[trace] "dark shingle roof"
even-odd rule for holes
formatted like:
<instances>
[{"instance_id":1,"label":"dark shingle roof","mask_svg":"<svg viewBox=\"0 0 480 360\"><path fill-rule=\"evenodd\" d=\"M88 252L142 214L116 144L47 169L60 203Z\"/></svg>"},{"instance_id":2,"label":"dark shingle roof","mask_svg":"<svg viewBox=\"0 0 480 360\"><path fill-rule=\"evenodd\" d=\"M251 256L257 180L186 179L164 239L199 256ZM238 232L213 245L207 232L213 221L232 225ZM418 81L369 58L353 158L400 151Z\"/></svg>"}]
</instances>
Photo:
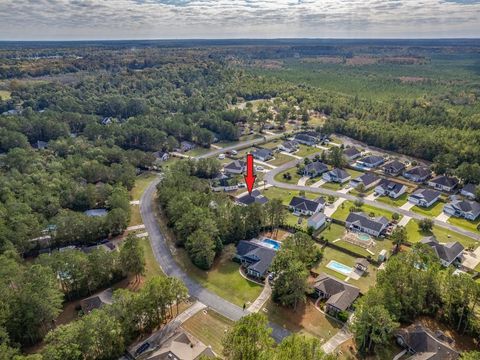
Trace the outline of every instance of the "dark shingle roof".
<instances>
[{"instance_id":1,"label":"dark shingle roof","mask_svg":"<svg viewBox=\"0 0 480 360\"><path fill-rule=\"evenodd\" d=\"M375 164L379 162L383 162L384 160L382 157L374 155L370 155L360 160L364 163L371 164Z\"/></svg>"},{"instance_id":2,"label":"dark shingle roof","mask_svg":"<svg viewBox=\"0 0 480 360\"><path fill-rule=\"evenodd\" d=\"M394 160L389 162L383 166L383 169L391 169L395 172L399 172L403 170L405 167L405 165L401 162L397 160Z\"/></svg>"},{"instance_id":3,"label":"dark shingle roof","mask_svg":"<svg viewBox=\"0 0 480 360\"><path fill-rule=\"evenodd\" d=\"M254 203L264 204L268 202L267 198L261 194L259 190L253 190L251 194L247 194L237 199L236 201L242 204L247 205Z\"/></svg>"},{"instance_id":4,"label":"dark shingle roof","mask_svg":"<svg viewBox=\"0 0 480 360\"><path fill-rule=\"evenodd\" d=\"M322 291L322 292L330 295L330 297L327 301L327 304L331 305L340 310L345 310L349 308L359 295L360 291L357 287L351 285L324 273L321 273L315 280L314 287Z\"/></svg>"},{"instance_id":5,"label":"dark shingle roof","mask_svg":"<svg viewBox=\"0 0 480 360\"><path fill-rule=\"evenodd\" d=\"M402 184L397 182L386 179L382 179L378 184L377 187L381 187L382 188L386 191L397 193L401 191L405 185Z\"/></svg>"},{"instance_id":6,"label":"dark shingle roof","mask_svg":"<svg viewBox=\"0 0 480 360\"><path fill-rule=\"evenodd\" d=\"M334 168L329 172L337 178L340 179L344 179L350 177L350 174L346 171L342 169L338 168Z\"/></svg>"},{"instance_id":7,"label":"dark shingle roof","mask_svg":"<svg viewBox=\"0 0 480 360\"><path fill-rule=\"evenodd\" d=\"M298 142L294 140L290 140L292 141L287 141L282 144L283 147L290 149L296 149L298 145Z\"/></svg>"},{"instance_id":8,"label":"dark shingle roof","mask_svg":"<svg viewBox=\"0 0 480 360\"><path fill-rule=\"evenodd\" d=\"M318 173L324 172L328 170L328 169L327 165L319 161L315 161L306 165L304 171L309 172L315 171Z\"/></svg>"},{"instance_id":9,"label":"dark shingle roof","mask_svg":"<svg viewBox=\"0 0 480 360\"><path fill-rule=\"evenodd\" d=\"M444 186L451 187L453 187L457 185L459 180L453 177L449 177L444 175L440 175L431 180L430 181L430 182Z\"/></svg>"},{"instance_id":10,"label":"dark shingle roof","mask_svg":"<svg viewBox=\"0 0 480 360\"><path fill-rule=\"evenodd\" d=\"M231 170L235 170L239 171L245 167L245 161L241 160L235 160L224 166L224 169Z\"/></svg>"},{"instance_id":11,"label":"dark shingle roof","mask_svg":"<svg viewBox=\"0 0 480 360\"><path fill-rule=\"evenodd\" d=\"M438 257L443 260L449 263L453 262L462 252L465 248L458 242L451 242L444 244L439 243L437 239L433 236L422 238L421 242L431 247Z\"/></svg>"},{"instance_id":12,"label":"dark shingle roof","mask_svg":"<svg viewBox=\"0 0 480 360\"><path fill-rule=\"evenodd\" d=\"M361 152L355 147L349 147L344 150L344 154L349 157L356 156L354 155L359 155Z\"/></svg>"},{"instance_id":13,"label":"dark shingle roof","mask_svg":"<svg viewBox=\"0 0 480 360\"><path fill-rule=\"evenodd\" d=\"M470 212L473 214L479 214L480 212L480 203L476 202L477 201L459 200L455 200L457 201L452 201L451 204L452 206L459 209L463 212Z\"/></svg>"},{"instance_id":14,"label":"dark shingle roof","mask_svg":"<svg viewBox=\"0 0 480 360\"><path fill-rule=\"evenodd\" d=\"M319 204L324 204L325 202L324 198L319 198L315 200L310 200L302 197L294 196L291 200L289 206L291 206L295 208L295 209L311 211L314 212L317 208Z\"/></svg>"},{"instance_id":15,"label":"dark shingle roof","mask_svg":"<svg viewBox=\"0 0 480 360\"><path fill-rule=\"evenodd\" d=\"M252 264L248 265L247 268L258 272L263 275L267 271L271 264L276 253L275 249L268 248L255 243L248 241L242 240L237 244L237 255L248 258L253 261Z\"/></svg>"},{"instance_id":16,"label":"dark shingle roof","mask_svg":"<svg viewBox=\"0 0 480 360\"><path fill-rule=\"evenodd\" d=\"M346 220L347 223L355 223L355 222L359 223L362 227L367 228L373 230L377 232L381 231L389 223L388 219L382 216L375 218L371 218L364 213L350 212Z\"/></svg>"},{"instance_id":17,"label":"dark shingle roof","mask_svg":"<svg viewBox=\"0 0 480 360\"><path fill-rule=\"evenodd\" d=\"M260 157L265 158L269 156L272 156L272 151L268 149L260 148L256 149L252 152L252 153L254 157Z\"/></svg>"},{"instance_id":18,"label":"dark shingle roof","mask_svg":"<svg viewBox=\"0 0 480 360\"><path fill-rule=\"evenodd\" d=\"M417 189L411 196L424 199L429 203L433 200L439 197L441 194L440 192L432 189Z\"/></svg>"},{"instance_id":19,"label":"dark shingle roof","mask_svg":"<svg viewBox=\"0 0 480 360\"><path fill-rule=\"evenodd\" d=\"M373 183L379 179L380 178L373 173L369 173L367 172L355 178L355 182L356 181L363 183L366 187L367 186Z\"/></svg>"},{"instance_id":20,"label":"dark shingle roof","mask_svg":"<svg viewBox=\"0 0 480 360\"><path fill-rule=\"evenodd\" d=\"M408 347L412 349L416 354L408 359L423 360L454 360L459 358L459 353L440 337L435 335L434 333L418 324L414 324L407 328L401 329L396 332L397 336L402 338Z\"/></svg>"},{"instance_id":21,"label":"dark shingle roof","mask_svg":"<svg viewBox=\"0 0 480 360\"><path fill-rule=\"evenodd\" d=\"M420 166L417 166L410 169L405 172L406 175L413 175L422 178L430 176L431 172L428 168Z\"/></svg>"},{"instance_id":22,"label":"dark shingle roof","mask_svg":"<svg viewBox=\"0 0 480 360\"><path fill-rule=\"evenodd\" d=\"M462 191L469 192L467 193L475 194L476 192L476 185L474 184L468 183L470 184L467 184L463 186Z\"/></svg>"}]
</instances>

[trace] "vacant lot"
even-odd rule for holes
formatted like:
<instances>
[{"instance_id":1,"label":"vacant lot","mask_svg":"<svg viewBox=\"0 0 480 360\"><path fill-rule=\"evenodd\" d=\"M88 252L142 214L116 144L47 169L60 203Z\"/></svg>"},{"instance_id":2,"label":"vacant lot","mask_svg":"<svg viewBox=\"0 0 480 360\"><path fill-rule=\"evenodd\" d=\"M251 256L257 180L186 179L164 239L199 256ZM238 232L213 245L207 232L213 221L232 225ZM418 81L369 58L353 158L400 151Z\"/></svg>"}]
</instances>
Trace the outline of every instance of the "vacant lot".
<instances>
[{"instance_id":1,"label":"vacant lot","mask_svg":"<svg viewBox=\"0 0 480 360\"><path fill-rule=\"evenodd\" d=\"M375 216L384 216L391 221L393 213L389 211L381 209L368 205L364 204L360 209L367 214ZM348 201L344 201L346 202L342 203L335 213L334 213L332 217L339 220L346 220L350 211L350 208L354 206L353 202Z\"/></svg>"},{"instance_id":2,"label":"vacant lot","mask_svg":"<svg viewBox=\"0 0 480 360\"><path fill-rule=\"evenodd\" d=\"M211 347L217 355L221 355L223 349L222 340L228 330L233 326L234 322L224 317L212 310L209 310L205 312L201 311L186 321L182 326L187 331L196 337L206 345Z\"/></svg>"},{"instance_id":3,"label":"vacant lot","mask_svg":"<svg viewBox=\"0 0 480 360\"><path fill-rule=\"evenodd\" d=\"M300 145L298 151L294 153L296 156L305 157L312 155L316 153L321 153L322 151L321 149L311 146L304 145Z\"/></svg>"},{"instance_id":4,"label":"vacant lot","mask_svg":"<svg viewBox=\"0 0 480 360\"><path fill-rule=\"evenodd\" d=\"M464 235L436 226L433 229L432 233L423 233L419 230L418 223L413 219L409 221L406 227L408 237L408 241L412 243L416 243L420 241L423 237L435 235L439 242L444 242L442 243L457 241L461 243L465 248L472 247L476 247L480 244L473 239Z\"/></svg>"},{"instance_id":5,"label":"vacant lot","mask_svg":"<svg viewBox=\"0 0 480 360\"><path fill-rule=\"evenodd\" d=\"M300 191L288 190L275 187L269 187L261 192L269 199L280 199L284 205L288 206L291 200L295 196L300 196ZM305 197L309 199L314 199L323 195L311 192L305 192Z\"/></svg>"},{"instance_id":6,"label":"vacant lot","mask_svg":"<svg viewBox=\"0 0 480 360\"><path fill-rule=\"evenodd\" d=\"M417 206L412 207L411 210L417 213L430 217L435 217L442 213L443 209L443 207L445 204L443 201L439 201L437 202L431 206L426 208Z\"/></svg>"},{"instance_id":7,"label":"vacant lot","mask_svg":"<svg viewBox=\"0 0 480 360\"><path fill-rule=\"evenodd\" d=\"M145 271L144 278L148 279L154 276L164 275L164 274L157 262L153 253L148 237L144 238L138 239L138 241L142 248L145 256Z\"/></svg>"}]
</instances>

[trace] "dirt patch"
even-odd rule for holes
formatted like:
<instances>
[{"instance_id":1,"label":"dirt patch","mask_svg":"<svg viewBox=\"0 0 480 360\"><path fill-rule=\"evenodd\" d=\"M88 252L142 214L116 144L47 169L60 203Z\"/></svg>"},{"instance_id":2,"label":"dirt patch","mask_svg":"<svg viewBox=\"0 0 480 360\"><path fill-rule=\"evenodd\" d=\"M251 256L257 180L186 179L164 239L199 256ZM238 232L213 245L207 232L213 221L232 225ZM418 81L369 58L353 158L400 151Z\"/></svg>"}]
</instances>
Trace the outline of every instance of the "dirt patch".
<instances>
[{"instance_id":1,"label":"dirt patch","mask_svg":"<svg viewBox=\"0 0 480 360\"><path fill-rule=\"evenodd\" d=\"M422 77L415 77L403 76L398 78L398 81L399 79L401 83L411 84L416 83L422 83L428 81L429 79Z\"/></svg>"},{"instance_id":2,"label":"dirt patch","mask_svg":"<svg viewBox=\"0 0 480 360\"><path fill-rule=\"evenodd\" d=\"M282 61L274 60L255 60L252 64L253 68L254 67L265 69L281 69L283 66L284 65Z\"/></svg>"},{"instance_id":3,"label":"dirt patch","mask_svg":"<svg viewBox=\"0 0 480 360\"><path fill-rule=\"evenodd\" d=\"M329 64L340 64L344 62L344 58L339 56L320 56L322 57L309 58L305 58L300 61L303 63L310 63Z\"/></svg>"}]
</instances>

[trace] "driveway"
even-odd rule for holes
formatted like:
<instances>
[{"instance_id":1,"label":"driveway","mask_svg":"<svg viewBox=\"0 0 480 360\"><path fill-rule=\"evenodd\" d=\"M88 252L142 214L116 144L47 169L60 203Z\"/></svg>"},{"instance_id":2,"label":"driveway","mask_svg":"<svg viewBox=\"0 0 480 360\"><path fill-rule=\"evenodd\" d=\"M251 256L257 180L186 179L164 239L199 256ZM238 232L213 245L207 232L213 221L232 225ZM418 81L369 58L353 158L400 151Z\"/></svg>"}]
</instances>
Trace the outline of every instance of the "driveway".
<instances>
[{"instance_id":1,"label":"driveway","mask_svg":"<svg viewBox=\"0 0 480 360\"><path fill-rule=\"evenodd\" d=\"M407 210L409 210L415 206L416 205L412 203L407 201L407 202L400 207L400 209Z\"/></svg>"},{"instance_id":2,"label":"driveway","mask_svg":"<svg viewBox=\"0 0 480 360\"><path fill-rule=\"evenodd\" d=\"M445 222L445 224L450 217L450 215L443 212L440 214L434 219L438 220L436 221Z\"/></svg>"},{"instance_id":3,"label":"driveway","mask_svg":"<svg viewBox=\"0 0 480 360\"><path fill-rule=\"evenodd\" d=\"M175 277L183 281L189 291L190 295L194 297L207 306L222 315L232 320L236 321L249 313L237 305L233 304L208 290L192 279L180 267L175 261L166 239L162 234L155 215L154 206L154 196L156 191L156 187L160 180L158 178L149 184L142 196L140 206L140 212L147 231L149 235L150 243L156 260L163 271L166 275ZM272 336L276 341L280 341L291 333L287 330L275 324L271 323L272 331Z\"/></svg>"},{"instance_id":4,"label":"driveway","mask_svg":"<svg viewBox=\"0 0 480 360\"><path fill-rule=\"evenodd\" d=\"M305 186L307 181L308 181L310 177L308 176L305 176L301 177L298 181L298 185L303 186Z\"/></svg>"}]
</instances>

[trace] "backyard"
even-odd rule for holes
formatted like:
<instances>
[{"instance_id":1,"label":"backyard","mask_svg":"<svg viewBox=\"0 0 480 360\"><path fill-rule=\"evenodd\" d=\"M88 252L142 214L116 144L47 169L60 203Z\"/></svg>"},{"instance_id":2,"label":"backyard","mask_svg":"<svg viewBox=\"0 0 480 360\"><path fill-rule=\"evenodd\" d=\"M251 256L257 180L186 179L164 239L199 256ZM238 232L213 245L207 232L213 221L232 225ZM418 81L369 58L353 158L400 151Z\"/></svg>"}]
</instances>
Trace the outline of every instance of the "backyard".
<instances>
[{"instance_id":1,"label":"backyard","mask_svg":"<svg viewBox=\"0 0 480 360\"><path fill-rule=\"evenodd\" d=\"M221 355L223 349L222 340L228 330L233 326L234 322L226 318L212 310L205 311L200 311L182 324L183 328L201 341L207 346L211 346L213 350L217 355Z\"/></svg>"},{"instance_id":2,"label":"backyard","mask_svg":"<svg viewBox=\"0 0 480 360\"><path fill-rule=\"evenodd\" d=\"M275 199L280 199L285 206L288 206L291 200L295 196L300 196L300 191L291 190L283 189L275 187L269 187L261 192L270 200ZM305 197L308 199L315 199L323 195L311 192L310 192L305 192Z\"/></svg>"},{"instance_id":3,"label":"backyard","mask_svg":"<svg viewBox=\"0 0 480 360\"><path fill-rule=\"evenodd\" d=\"M391 221L393 213L389 211L378 208L366 204L362 204L361 211L369 215L372 214L375 216L384 216ZM332 216L334 218L340 220L345 221L348 216L351 207L354 207L354 203L350 201L346 201L340 205L340 206ZM399 219L401 219L401 214Z\"/></svg>"},{"instance_id":4,"label":"backyard","mask_svg":"<svg viewBox=\"0 0 480 360\"><path fill-rule=\"evenodd\" d=\"M407 193L402 194L402 195L395 199L391 198L388 196L380 196L376 198L377 201L397 207L399 207L405 204L408 200L407 201L409 194Z\"/></svg>"}]
</instances>

